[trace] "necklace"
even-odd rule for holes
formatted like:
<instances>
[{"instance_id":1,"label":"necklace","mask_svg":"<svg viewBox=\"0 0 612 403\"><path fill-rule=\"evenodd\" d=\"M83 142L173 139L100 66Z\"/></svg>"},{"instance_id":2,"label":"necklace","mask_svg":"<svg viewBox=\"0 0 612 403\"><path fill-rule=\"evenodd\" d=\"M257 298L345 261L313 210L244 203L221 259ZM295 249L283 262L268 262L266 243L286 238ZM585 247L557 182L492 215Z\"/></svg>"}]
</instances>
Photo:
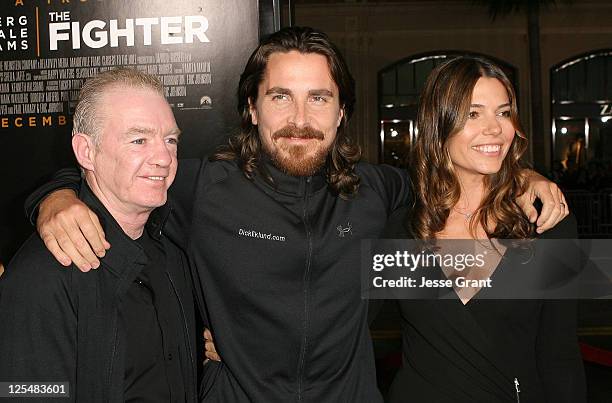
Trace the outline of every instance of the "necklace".
<instances>
[{"instance_id":1,"label":"necklace","mask_svg":"<svg viewBox=\"0 0 612 403\"><path fill-rule=\"evenodd\" d=\"M469 213L465 213L458 210L457 208L453 207L453 210L459 214L465 217L465 220L468 221L470 220L475 212L473 211Z\"/></svg>"}]
</instances>

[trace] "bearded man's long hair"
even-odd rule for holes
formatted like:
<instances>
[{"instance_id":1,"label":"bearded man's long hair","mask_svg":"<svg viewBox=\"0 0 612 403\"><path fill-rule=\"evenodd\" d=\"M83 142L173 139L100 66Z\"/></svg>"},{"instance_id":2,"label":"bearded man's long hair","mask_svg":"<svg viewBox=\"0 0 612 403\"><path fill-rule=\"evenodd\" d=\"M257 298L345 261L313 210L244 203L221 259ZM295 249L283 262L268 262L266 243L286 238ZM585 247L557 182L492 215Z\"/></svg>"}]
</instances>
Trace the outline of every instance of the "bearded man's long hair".
<instances>
[{"instance_id":1,"label":"bearded man's long hair","mask_svg":"<svg viewBox=\"0 0 612 403\"><path fill-rule=\"evenodd\" d=\"M360 148L349 139L347 132L347 124L353 112L355 101L355 83L342 56L337 48L324 33L305 27L291 27L282 29L266 38L251 55L241 76L238 88L238 103L237 108L241 118L241 126L238 134L230 138L228 143L220 148L210 159L215 160L226 160L237 161L245 176L250 179L259 174L271 180L262 165L263 152L257 126L252 124L250 106L256 103L258 95L258 88L263 79L268 60L271 54L279 52L284 53L295 51L306 54L313 53L324 56L327 60L331 76L339 90L339 103L344 113L340 124L337 129L337 134L325 163L325 171L328 184L332 191L344 198L349 198L357 193L360 179L355 172L355 166L361 155Z\"/></svg>"}]
</instances>

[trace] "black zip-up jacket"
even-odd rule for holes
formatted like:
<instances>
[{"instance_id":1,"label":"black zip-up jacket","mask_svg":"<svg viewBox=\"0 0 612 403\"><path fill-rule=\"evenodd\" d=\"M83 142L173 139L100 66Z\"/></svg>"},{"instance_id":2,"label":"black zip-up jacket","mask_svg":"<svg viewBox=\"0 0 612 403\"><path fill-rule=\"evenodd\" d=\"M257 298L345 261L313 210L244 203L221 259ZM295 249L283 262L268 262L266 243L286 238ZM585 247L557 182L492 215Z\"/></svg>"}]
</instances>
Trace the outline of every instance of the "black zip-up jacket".
<instances>
[{"instance_id":1,"label":"black zip-up jacket","mask_svg":"<svg viewBox=\"0 0 612 403\"><path fill-rule=\"evenodd\" d=\"M270 165L265 165L274 180L273 186L259 175L249 181L235 163L181 160L177 177L170 191L182 209L170 215L164 231L186 250L200 277L216 346L223 360L221 364L210 362L204 367L205 377L201 392L206 402L331 402L370 403L382 401L376 382L374 359L367 319L367 301L361 299L360 252L361 240L379 237L391 212L408 202L410 190L407 174L391 167L359 163L356 169L361 181L357 196L346 201L331 192L323 175L296 177L286 175ZM66 174L57 177L53 188L70 186L76 181ZM32 197L32 208L49 187Z\"/></svg>"},{"instance_id":2,"label":"black zip-up jacket","mask_svg":"<svg viewBox=\"0 0 612 403\"><path fill-rule=\"evenodd\" d=\"M93 403L102 402L123 402L125 342L125 330L118 323L118 312L122 297L147 263L147 258L141 246L127 236L87 186L83 185L79 197L99 215L107 238L113 247L101 261L100 269L83 274L76 267L66 268L61 266L47 250L37 233L30 237L15 256L0 279L0 381L45 381L70 382L70 401ZM197 388L196 341L196 326L190 274L186 258L179 248L162 235L160 230L168 210L158 209L150 217L146 230L163 244L169 280L181 308L184 341L179 354L188 402L197 402ZM49 397L24 401L49 401Z\"/></svg>"}]
</instances>

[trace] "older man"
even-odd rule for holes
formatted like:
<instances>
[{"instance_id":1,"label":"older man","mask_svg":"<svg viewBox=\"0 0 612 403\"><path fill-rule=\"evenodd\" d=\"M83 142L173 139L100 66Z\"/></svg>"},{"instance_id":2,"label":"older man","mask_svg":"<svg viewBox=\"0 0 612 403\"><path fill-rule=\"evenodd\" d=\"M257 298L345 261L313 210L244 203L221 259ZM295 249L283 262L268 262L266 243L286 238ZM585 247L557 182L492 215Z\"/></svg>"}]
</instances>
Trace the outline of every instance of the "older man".
<instances>
[{"instance_id":1,"label":"older man","mask_svg":"<svg viewBox=\"0 0 612 403\"><path fill-rule=\"evenodd\" d=\"M238 102L242 132L210 160L182 161L176 183L171 190L185 210L180 214L171 214L166 233L185 247L196 266L206 295L212 328L223 363L209 363L204 369L216 378L215 385L203 391L208 402L377 402L382 400L376 386L374 360L367 322L367 302L360 299L360 240L380 237L389 214L410 201L410 186L405 173L387 166L378 166L359 162L359 149L350 140L345 128L355 105L355 85L344 59L325 34L308 28L294 27L281 30L263 41L251 56L239 81ZM90 213L78 205L68 189L49 197L40 207L39 230L56 257L67 263L74 259L84 270L98 264L90 248L77 248L73 245L90 243L100 256L104 254L103 237L90 221ZM564 214L557 199L555 212L547 203L551 224ZM69 174L58 181L70 185ZM64 207L76 211L76 215L64 213Z\"/></svg>"},{"instance_id":2,"label":"older man","mask_svg":"<svg viewBox=\"0 0 612 403\"><path fill-rule=\"evenodd\" d=\"M74 402L94 402L146 401L151 402L196 402L195 319L190 277L184 256L161 232L162 223L169 212L157 208L166 204L167 190L174 180L177 167L177 146L180 133L171 110L163 95L163 87L157 78L129 69L119 69L103 73L87 82L82 89L75 113L72 146L84 174L79 199L100 217L105 235L113 247L101 261L102 270L84 274L76 268L61 270L38 236L32 236L13 259L0 279L0 382L30 383L49 382L69 382L68 388L63 389ZM20 390L47 402L49 389L40 387ZM25 396L12 387L13 397Z\"/></svg>"}]
</instances>

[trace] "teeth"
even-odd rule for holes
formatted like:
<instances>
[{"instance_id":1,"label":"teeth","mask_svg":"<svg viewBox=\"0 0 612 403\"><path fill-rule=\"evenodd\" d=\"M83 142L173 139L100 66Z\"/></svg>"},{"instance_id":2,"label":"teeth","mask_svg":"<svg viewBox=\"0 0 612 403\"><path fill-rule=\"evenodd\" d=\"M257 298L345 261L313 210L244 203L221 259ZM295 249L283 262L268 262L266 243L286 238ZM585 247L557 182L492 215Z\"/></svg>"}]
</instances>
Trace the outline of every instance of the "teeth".
<instances>
[{"instance_id":1,"label":"teeth","mask_svg":"<svg viewBox=\"0 0 612 403\"><path fill-rule=\"evenodd\" d=\"M478 146L472 147L477 151L487 153L492 153L499 152L501 148L501 145L480 145L482 146Z\"/></svg>"},{"instance_id":2,"label":"teeth","mask_svg":"<svg viewBox=\"0 0 612 403\"><path fill-rule=\"evenodd\" d=\"M164 180L164 177L158 176L151 176L146 178L148 178L148 179L160 181Z\"/></svg>"}]
</instances>

